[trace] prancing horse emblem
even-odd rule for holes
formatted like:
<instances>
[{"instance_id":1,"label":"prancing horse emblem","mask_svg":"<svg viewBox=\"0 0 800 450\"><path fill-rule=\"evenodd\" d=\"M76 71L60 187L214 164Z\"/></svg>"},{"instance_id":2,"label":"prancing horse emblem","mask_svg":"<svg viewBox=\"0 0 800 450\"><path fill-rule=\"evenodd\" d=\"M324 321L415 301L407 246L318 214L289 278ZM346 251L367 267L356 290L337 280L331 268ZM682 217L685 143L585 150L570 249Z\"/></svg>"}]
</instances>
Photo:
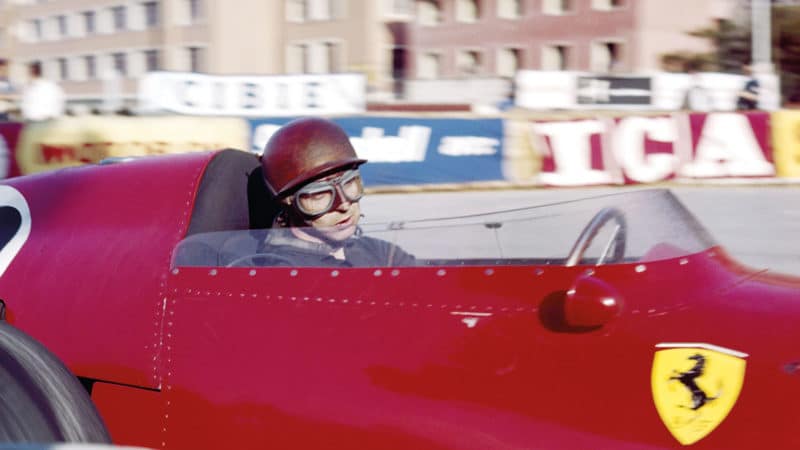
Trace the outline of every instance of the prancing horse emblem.
<instances>
[{"instance_id":1,"label":"prancing horse emblem","mask_svg":"<svg viewBox=\"0 0 800 450\"><path fill-rule=\"evenodd\" d=\"M659 416L671 434L683 445L691 445L709 434L724 420L735 404L744 383L747 354L734 350L705 343L681 342L665 342L656 345L651 375L651 385L653 400Z\"/></svg>"},{"instance_id":2,"label":"prancing horse emblem","mask_svg":"<svg viewBox=\"0 0 800 450\"><path fill-rule=\"evenodd\" d=\"M714 397L709 397L704 390L697 385L696 379L704 374L706 359L703 355L697 353L687 358L695 361L694 367L684 372L672 371L676 374L672 376L668 380L677 380L687 388L691 394L692 406L686 407L696 411L708 403L718 398L721 393L721 389Z\"/></svg>"}]
</instances>

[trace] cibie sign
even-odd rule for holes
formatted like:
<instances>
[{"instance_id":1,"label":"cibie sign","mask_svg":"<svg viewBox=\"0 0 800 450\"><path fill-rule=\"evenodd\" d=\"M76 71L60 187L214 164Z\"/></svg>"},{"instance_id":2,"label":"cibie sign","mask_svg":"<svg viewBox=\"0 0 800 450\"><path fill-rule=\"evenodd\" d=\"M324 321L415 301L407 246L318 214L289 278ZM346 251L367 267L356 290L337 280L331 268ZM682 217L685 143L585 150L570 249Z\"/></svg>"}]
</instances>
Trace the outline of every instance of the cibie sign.
<instances>
[{"instance_id":1,"label":"cibie sign","mask_svg":"<svg viewBox=\"0 0 800 450\"><path fill-rule=\"evenodd\" d=\"M139 112L145 113L168 112L192 115L223 115L253 117L359 113L365 110L366 81L364 75L356 73L284 76L219 76L191 73L165 72L150 72L141 79L138 91Z\"/></svg>"}]
</instances>

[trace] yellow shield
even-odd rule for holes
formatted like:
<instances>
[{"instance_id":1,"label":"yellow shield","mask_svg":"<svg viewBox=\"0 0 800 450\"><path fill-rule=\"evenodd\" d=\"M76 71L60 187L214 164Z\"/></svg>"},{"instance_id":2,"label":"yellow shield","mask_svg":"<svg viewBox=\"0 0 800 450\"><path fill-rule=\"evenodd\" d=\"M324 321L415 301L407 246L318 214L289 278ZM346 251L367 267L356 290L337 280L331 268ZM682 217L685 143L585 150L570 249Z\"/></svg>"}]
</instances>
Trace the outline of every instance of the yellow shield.
<instances>
[{"instance_id":1,"label":"yellow shield","mask_svg":"<svg viewBox=\"0 0 800 450\"><path fill-rule=\"evenodd\" d=\"M651 373L651 386L654 402L660 417L672 435L683 445L691 445L709 434L724 420L735 404L743 385L747 354L703 343L663 343L657 345Z\"/></svg>"}]
</instances>

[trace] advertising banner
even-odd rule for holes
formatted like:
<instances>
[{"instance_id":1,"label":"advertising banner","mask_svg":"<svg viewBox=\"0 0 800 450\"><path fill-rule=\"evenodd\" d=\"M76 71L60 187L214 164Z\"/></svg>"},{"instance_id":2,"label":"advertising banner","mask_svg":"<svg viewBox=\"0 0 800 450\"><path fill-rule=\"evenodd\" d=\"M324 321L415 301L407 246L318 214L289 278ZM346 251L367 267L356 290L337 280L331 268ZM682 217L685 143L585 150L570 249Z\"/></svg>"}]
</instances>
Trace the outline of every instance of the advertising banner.
<instances>
[{"instance_id":1,"label":"advertising banner","mask_svg":"<svg viewBox=\"0 0 800 450\"><path fill-rule=\"evenodd\" d=\"M3 179L20 175L21 173L17 164L15 155L19 136L23 126L23 123L7 122L0 122L0 179Z\"/></svg>"},{"instance_id":2,"label":"advertising banner","mask_svg":"<svg viewBox=\"0 0 800 450\"><path fill-rule=\"evenodd\" d=\"M516 76L516 105L527 109L609 109L675 111L685 109L702 112L721 111L732 111L736 109L738 94L748 80L747 75L709 72L695 74L659 72L643 76L601 75L584 72L520 70ZM780 103L780 89L778 76L774 74L759 74L755 76L759 83L759 110L778 110Z\"/></svg>"},{"instance_id":3,"label":"advertising banner","mask_svg":"<svg viewBox=\"0 0 800 450\"><path fill-rule=\"evenodd\" d=\"M236 118L170 117L67 117L48 122L26 124L21 133L16 152L17 162L22 173L27 174L88 163L95 163L107 158L150 155L230 148L247 149L249 131L245 120Z\"/></svg>"},{"instance_id":4,"label":"advertising banner","mask_svg":"<svg viewBox=\"0 0 800 450\"><path fill-rule=\"evenodd\" d=\"M357 116L331 119L347 132L359 156L370 161L362 167L362 175L367 186L463 183L503 180L501 165L503 142L503 123L501 119L439 119L404 117L378 117ZM260 153L269 138L287 119L262 119L251 121L253 140L251 150Z\"/></svg>"},{"instance_id":5,"label":"advertising banner","mask_svg":"<svg viewBox=\"0 0 800 450\"><path fill-rule=\"evenodd\" d=\"M645 77L577 76L577 103L581 105L651 105L651 78Z\"/></svg>"},{"instance_id":6,"label":"advertising banner","mask_svg":"<svg viewBox=\"0 0 800 450\"><path fill-rule=\"evenodd\" d=\"M800 111L795 111L783 110L772 114L771 120L775 162L777 167L777 173L779 177L800 178Z\"/></svg>"},{"instance_id":7,"label":"advertising banner","mask_svg":"<svg viewBox=\"0 0 800 450\"><path fill-rule=\"evenodd\" d=\"M769 113L746 113L678 114L659 116L633 116L618 118L595 118L561 121L528 121L530 146L541 158L540 172L533 176L541 184L555 186L650 183L673 179L679 180L752 177L772 177L776 174L770 138ZM514 145L520 145L518 138Z\"/></svg>"},{"instance_id":8,"label":"advertising banner","mask_svg":"<svg viewBox=\"0 0 800 450\"><path fill-rule=\"evenodd\" d=\"M192 73L166 72L149 72L139 82L138 99L141 113L157 113L166 111L180 114L251 117L342 114L361 113L365 111L366 97L366 80L364 75L355 73L335 74L276 76L220 76Z\"/></svg>"}]
</instances>

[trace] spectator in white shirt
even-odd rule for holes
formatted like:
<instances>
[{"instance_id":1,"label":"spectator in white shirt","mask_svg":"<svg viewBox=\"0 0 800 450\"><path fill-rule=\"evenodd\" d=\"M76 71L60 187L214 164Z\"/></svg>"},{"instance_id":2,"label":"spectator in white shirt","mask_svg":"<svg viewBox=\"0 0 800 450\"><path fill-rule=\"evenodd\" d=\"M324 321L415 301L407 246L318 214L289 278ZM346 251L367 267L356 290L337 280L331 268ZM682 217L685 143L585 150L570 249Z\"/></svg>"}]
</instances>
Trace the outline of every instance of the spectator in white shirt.
<instances>
[{"instance_id":1,"label":"spectator in white shirt","mask_svg":"<svg viewBox=\"0 0 800 450\"><path fill-rule=\"evenodd\" d=\"M40 62L32 62L29 67L29 73L31 78L23 93L21 104L22 118L27 121L41 121L60 117L64 112L65 104L64 93L60 86L56 83L42 77L42 68Z\"/></svg>"},{"instance_id":2,"label":"spectator in white shirt","mask_svg":"<svg viewBox=\"0 0 800 450\"><path fill-rule=\"evenodd\" d=\"M6 59L0 58L0 122L5 121L10 119L10 114L14 108L14 103L12 95L14 92L13 86L8 77L8 62Z\"/></svg>"}]
</instances>

